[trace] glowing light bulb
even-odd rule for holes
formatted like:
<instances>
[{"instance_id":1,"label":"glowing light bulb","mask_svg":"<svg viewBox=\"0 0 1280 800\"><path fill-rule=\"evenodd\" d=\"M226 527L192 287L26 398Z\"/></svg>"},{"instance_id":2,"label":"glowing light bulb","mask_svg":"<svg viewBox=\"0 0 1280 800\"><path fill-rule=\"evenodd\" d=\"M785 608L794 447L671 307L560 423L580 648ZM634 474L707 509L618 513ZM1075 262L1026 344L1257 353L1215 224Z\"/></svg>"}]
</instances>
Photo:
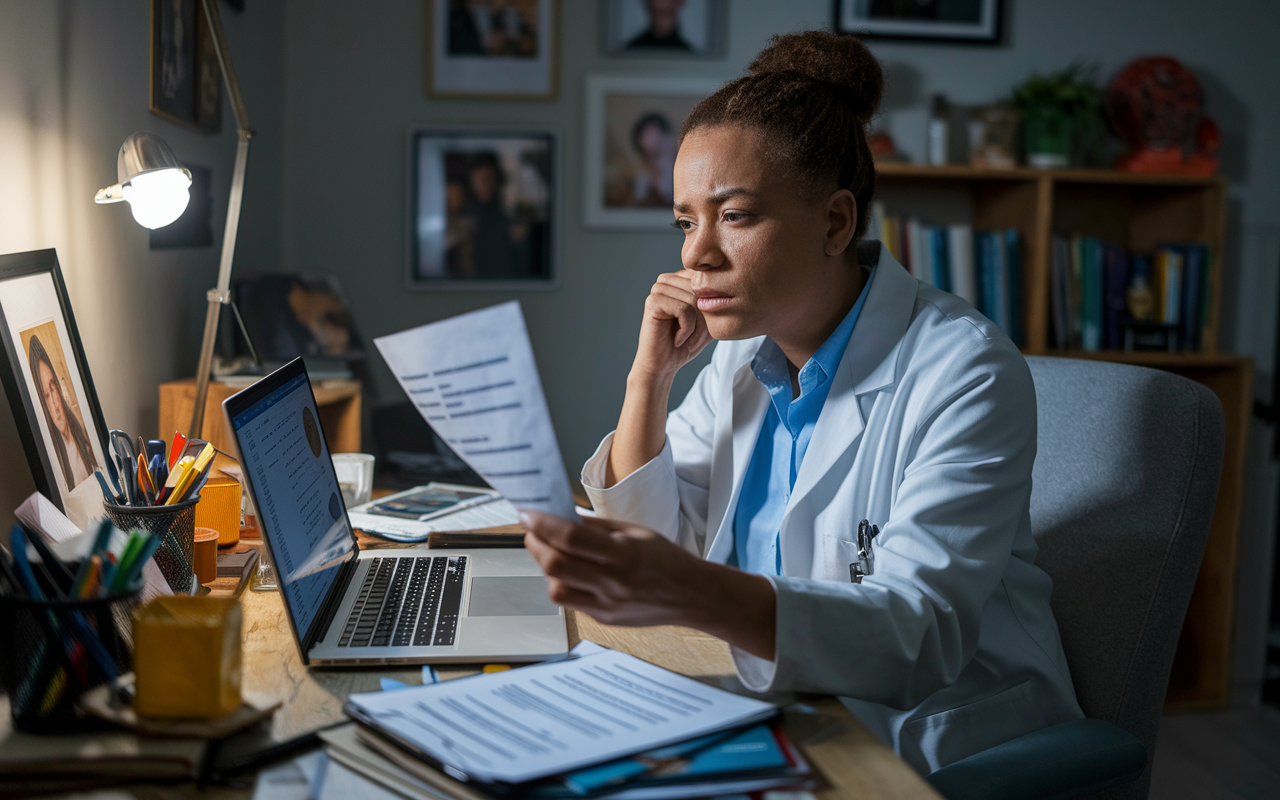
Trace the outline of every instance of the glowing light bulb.
<instances>
[{"instance_id":1,"label":"glowing light bulb","mask_svg":"<svg viewBox=\"0 0 1280 800\"><path fill-rule=\"evenodd\" d=\"M189 202L191 179L180 168L166 168L135 175L131 181L123 186L123 198L130 203L133 216L139 224L149 229L164 227L176 221L184 212Z\"/></svg>"}]
</instances>

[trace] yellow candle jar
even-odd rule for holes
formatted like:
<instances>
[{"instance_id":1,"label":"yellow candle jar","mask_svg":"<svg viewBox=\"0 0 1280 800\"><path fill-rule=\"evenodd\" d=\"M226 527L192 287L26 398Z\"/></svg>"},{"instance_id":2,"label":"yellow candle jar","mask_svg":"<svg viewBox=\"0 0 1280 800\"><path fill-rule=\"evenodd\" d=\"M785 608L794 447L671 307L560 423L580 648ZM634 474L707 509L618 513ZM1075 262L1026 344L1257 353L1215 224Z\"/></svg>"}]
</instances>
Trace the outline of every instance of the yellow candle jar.
<instances>
[{"instance_id":1,"label":"yellow candle jar","mask_svg":"<svg viewBox=\"0 0 1280 800\"><path fill-rule=\"evenodd\" d=\"M227 598L173 596L158 598L134 611L135 663L136 676L134 710L138 715L148 717L217 719L234 711L241 705L241 648L242 613L238 601Z\"/></svg>"}]
</instances>

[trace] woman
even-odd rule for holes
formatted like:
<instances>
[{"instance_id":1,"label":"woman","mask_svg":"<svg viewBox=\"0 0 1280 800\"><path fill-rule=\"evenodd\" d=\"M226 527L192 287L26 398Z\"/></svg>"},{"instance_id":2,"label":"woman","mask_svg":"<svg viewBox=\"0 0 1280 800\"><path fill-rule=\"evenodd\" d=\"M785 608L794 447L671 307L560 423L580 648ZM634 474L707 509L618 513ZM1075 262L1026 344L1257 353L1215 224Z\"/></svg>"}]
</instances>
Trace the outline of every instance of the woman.
<instances>
[{"instance_id":1,"label":"woman","mask_svg":"<svg viewBox=\"0 0 1280 800\"><path fill-rule=\"evenodd\" d=\"M81 422L71 409L67 402L50 357L38 337L33 335L29 342L29 362L33 378L39 390L39 395L53 446L63 473L65 484L69 492L89 477L98 466L87 434Z\"/></svg>"},{"instance_id":2,"label":"woman","mask_svg":"<svg viewBox=\"0 0 1280 800\"><path fill-rule=\"evenodd\" d=\"M1049 604L1051 581L1036 565L1028 511L1036 437L1035 395L1026 363L1009 339L960 299L916 281L876 241L861 242L874 189L874 169L864 131L881 97L881 70L869 51L854 38L809 31L774 39L741 77L701 102L684 125L674 174L676 225L684 231L683 271L660 276L648 299L618 427L583 468L582 481L602 519L573 522L527 513L527 546L548 575L552 600L615 625L687 625L729 641L739 677L751 689L834 693L922 774L1028 732L1081 716ZM673 375L714 338L722 342L678 409L666 415ZM861 520L878 525L868 576L851 583Z\"/></svg>"}]
</instances>

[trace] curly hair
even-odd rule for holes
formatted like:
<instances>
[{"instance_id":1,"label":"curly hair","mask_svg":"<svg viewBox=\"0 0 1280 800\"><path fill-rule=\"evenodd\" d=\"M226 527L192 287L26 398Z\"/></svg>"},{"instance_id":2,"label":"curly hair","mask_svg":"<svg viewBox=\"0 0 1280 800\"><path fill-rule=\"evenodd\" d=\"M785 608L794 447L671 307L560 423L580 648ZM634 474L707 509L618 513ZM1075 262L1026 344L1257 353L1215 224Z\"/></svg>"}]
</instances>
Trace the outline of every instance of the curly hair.
<instances>
[{"instance_id":1,"label":"curly hair","mask_svg":"<svg viewBox=\"0 0 1280 800\"><path fill-rule=\"evenodd\" d=\"M860 239L865 232L875 189L875 170L866 135L866 125L878 110L883 88L883 73L879 63L862 41L821 30L774 36L747 68L748 74L731 82L700 102L682 125L680 142L697 129L721 126L740 126L755 129L764 136L767 154L798 183L803 198L814 202L836 189L851 190L858 204L855 238Z\"/></svg>"}]
</instances>

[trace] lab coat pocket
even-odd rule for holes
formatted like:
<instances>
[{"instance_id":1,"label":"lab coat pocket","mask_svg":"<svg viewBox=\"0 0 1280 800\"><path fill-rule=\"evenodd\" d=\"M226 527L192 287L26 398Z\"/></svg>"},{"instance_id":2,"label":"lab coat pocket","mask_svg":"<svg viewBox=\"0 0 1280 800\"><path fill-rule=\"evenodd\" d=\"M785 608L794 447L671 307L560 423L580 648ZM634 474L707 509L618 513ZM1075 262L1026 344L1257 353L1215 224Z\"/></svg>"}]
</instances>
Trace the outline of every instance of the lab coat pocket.
<instances>
[{"instance_id":1,"label":"lab coat pocket","mask_svg":"<svg viewBox=\"0 0 1280 800\"><path fill-rule=\"evenodd\" d=\"M1041 705L1038 701L1030 679L981 700L907 722L902 729L902 748L918 749L916 761L925 761L932 771L1010 740L1018 736L1044 727Z\"/></svg>"},{"instance_id":2,"label":"lab coat pocket","mask_svg":"<svg viewBox=\"0 0 1280 800\"><path fill-rule=\"evenodd\" d=\"M851 541L823 534L819 537L818 548L813 561L814 567L811 575L812 579L846 582L850 582L850 564L858 563L858 549L856 541Z\"/></svg>"}]
</instances>

